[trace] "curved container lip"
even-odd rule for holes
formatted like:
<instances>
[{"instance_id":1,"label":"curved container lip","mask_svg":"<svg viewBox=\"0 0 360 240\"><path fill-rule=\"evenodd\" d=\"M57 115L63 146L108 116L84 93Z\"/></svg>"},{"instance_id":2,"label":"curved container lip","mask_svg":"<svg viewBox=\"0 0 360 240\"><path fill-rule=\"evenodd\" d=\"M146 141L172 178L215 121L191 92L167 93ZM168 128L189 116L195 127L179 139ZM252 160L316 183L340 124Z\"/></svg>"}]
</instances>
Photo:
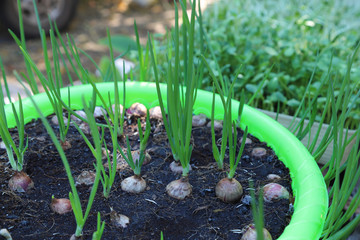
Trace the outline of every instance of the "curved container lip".
<instances>
[{"instance_id":1,"label":"curved container lip","mask_svg":"<svg viewBox=\"0 0 360 240\"><path fill-rule=\"evenodd\" d=\"M295 198L293 215L289 224L278 239L283 240L306 240L319 239L323 229L328 208L328 195L325 183L321 172L312 156L298 139L284 127L269 117L257 110L245 104L241 121L241 127L248 126L249 132L260 140L266 142L275 152L281 161L289 168L292 181L292 190ZM126 108L135 102L140 102L149 107L157 106L158 102L155 83L141 82L126 82ZM92 95L92 85L80 85L70 87L71 105L72 109L81 109L82 98L90 99ZM198 89L194 110L195 114L203 113L209 117L211 114L212 93ZM53 110L44 92L33 96L38 105L45 116L52 114ZM34 119L39 117L31 101L28 98L23 100L24 115L26 123ZM114 83L100 83L96 85L100 93L108 95L108 93L113 100L114 96ZM216 95L215 104L215 118L220 119L223 117L223 110L220 97ZM10 128L15 126L15 121L12 115L12 110L10 105L6 105L5 110L8 123ZM239 105L238 101L232 99L233 115L233 119L237 118L237 109ZM165 106L166 104L166 84L161 84L160 87ZM61 94L62 97L66 102L68 98L68 88L63 88ZM119 89L120 101L122 101L122 83L119 83ZM101 103L98 99L97 103Z\"/></svg>"}]
</instances>

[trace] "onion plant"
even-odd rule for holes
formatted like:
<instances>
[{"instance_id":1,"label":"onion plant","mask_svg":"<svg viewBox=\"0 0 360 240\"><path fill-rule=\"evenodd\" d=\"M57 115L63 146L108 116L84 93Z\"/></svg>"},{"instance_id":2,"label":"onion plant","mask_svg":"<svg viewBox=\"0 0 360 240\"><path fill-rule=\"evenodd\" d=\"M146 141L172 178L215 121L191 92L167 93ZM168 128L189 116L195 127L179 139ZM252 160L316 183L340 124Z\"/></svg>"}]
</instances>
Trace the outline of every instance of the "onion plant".
<instances>
[{"instance_id":1,"label":"onion plant","mask_svg":"<svg viewBox=\"0 0 360 240\"><path fill-rule=\"evenodd\" d=\"M24 122L23 107L21 98L19 94L18 95L19 100L18 103L18 109L15 105L15 103L11 102L11 97L7 83L5 71L0 57L0 67L2 71L2 75L4 80L5 88L9 100L12 108L12 112L14 117L18 133L18 139L20 141L16 144L9 131L5 110L5 105L3 91L2 92L3 86L0 80L0 89L1 87L0 96L0 135L3 142L6 148L6 150L11 167L16 171L22 171L23 168L24 154L28 146L28 140L25 141L25 129ZM16 157L14 159L14 152Z\"/></svg>"},{"instance_id":2,"label":"onion plant","mask_svg":"<svg viewBox=\"0 0 360 240\"><path fill-rule=\"evenodd\" d=\"M238 110L238 118L234 122L232 115L232 98L234 94L234 88L237 76L241 68L241 67L236 71L234 79L229 87L226 86L221 74L219 74L219 80L215 75L205 58L201 56L202 60L207 67L210 75L214 81L213 86L215 86L220 96L221 102L223 105L224 112L223 123L223 128L221 142L221 149L219 153L215 137L214 122L215 94L215 88L213 88L212 111L211 122L212 144L214 158L218 165L219 169L223 169L223 165L227 144L228 142L229 152L229 170L226 177L220 180L216 186L215 191L218 198L225 202L234 202L238 201L243 193L243 190L241 185L234 177L238 165L244 149L248 132L248 128L246 127L243 136L243 140L241 143L237 156L236 157L237 139L237 128L240 124L241 116L245 101L244 94L242 94ZM216 65L219 69L219 65L215 59Z\"/></svg>"},{"instance_id":3,"label":"onion plant","mask_svg":"<svg viewBox=\"0 0 360 240\"><path fill-rule=\"evenodd\" d=\"M129 177L123 180L121 184L121 188L125 191L135 193L139 193L144 191L146 187L146 182L141 176L141 168L145 159L146 155L146 147L148 139L150 135L151 126L150 121L150 115L148 110L147 112L145 132L143 132L140 119L138 119L138 132L140 140L139 158L134 160L132 153L130 144L128 136L126 137L127 149L127 154L124 153L120 146L119 150L122 156L134 172L134 176Z\"/></svg>"},{"instance_id":4,"label":"onion plant","mask_svg":"<svg viewBox=\"0 0 360 240\"><path fill-rule=\"evenodd\" d=\"M97 230L93 233L92 238L92 240L101 240L102 235L105 227L105 221L101 221L101 216L99 212L98 211L97 220Z\"/></svg>"},{"instance_id":5,"label":"onion plant","mask_svg":"<svg viewBox=\"0 0 360 240\"><path fill-rule=\"evenodd\" d=\"M251 200L251 207L253 218L254 224L249 225L247 230L244 234L241 240L250 240L254 239L259 240L271 240L272 238L269 232L264 227L263 205L263 191L261 187L258 196L256 199L254 185L253 181L250 181L249 185Z\"/></svg>"},{"instance_id":6,"label":"onion plant","mask_svg":"<svg viewBox=\"0 0 360 240\"><path fill-rule=\"evenodd\" d=\"M245 140L247 136L248 130L246 126L243 136L243 140L244 139L241 143L240 148L236 157L237 141L237 126L236 122L231 120L231 106L231 101L229 101L229 107L227 110L227 117L223 121L228 121L225 131L227 131L228 138L229 156L229 170L226 177L220 180L216 186L215 191L218 198L225 202L235 202L239 200L243 193L242 185L234 178L235 173L243 152L245 145L246 141ZM242 109L245 102L241 101L239 108L239 116L241 116ZM232 124L228 124L232 121Z\"/></svg>"},{"instance_id":7,"label":"onion plant","mask_svg":"<svg viewBox=\"0 0 360 240\"><path fill-rule=\"evenodd\" d=\"M344 133L343 129L348 127L347 122L351 111L356 105L356 101L360 96L360 91L357 92L355 98L351 97L354 88L349 87L350 81L351 69L360 47L359 43L354 52L348 59L347 70L344 78L338 81L342 81L340 90L336 96L333 90L334 82L330 78L330 85L332 89L331 100L331 119L330 126L333 130L333 145L334 145L332 157L328 163L323 166L322 170L327 172L324 178L330 190L329 196L331 203L326 219L322 237L324 239L344 239L348 237L360 223L360 216L358 215L352 218L360 205L360 190L353 192L360 178L360 171L359 167L360 151L359 147L360 139L360 127L352 137L348 137L348 131ZM345 149L353 138L357 138L348 157L344 163L342 161L344 155ZM360 80L358 80L355 86L359 86ZM345 209L346 204L349 204L349 208ZM352 191L354 196L351 198Z\"/></svg>"},{"instance_id":8,"label":"onion plant","mask_svg":"<svg viewBox=\"0 0 360 240\"><path fill-rule=\"evenodd\" d=\"M0 66L2 74L4 81L4 87L11 105L12 113L14 117L18 134L18 143L14 140L10 133L5 111L5 104L2 84L0 79L0 136L5 146L9 162L12 169L16 171L9 181L9 186L13 191L24 192L32 188L34 184L30 177L26 173L22 171L24 163L24 155L28 147L28 138L25 142L25 126L24 121L23 106L21 98L18 93L18 107L12 102L10 93L6 78L5 71L0 57Z\"/></svg>"},{"instance_id":9,"label":"onion plant","mask_svg":"<svg viewBox=\"0 0 360 240\"><path fill-rule=\"evenodd\" d=\"M84 226L90 212L98 187L101 175L101 172L99 167L101 163L102 165L101 158L102 154L100 140L96 141L96 139L99 139L99 134L95 124L89 124L92 133L98 133L94 138L96 156L96 174L94 182L86 205L85 214L83 211L81 203L79 196L71 170L70 166L64 151L61 144L57 138L54 131L51 127L49 123L43 114L35 101L28 91L27 92L28 96L36 109L42 122L45 127L59 154L65 169L69 182L71 188L71 192L69 193L69 197L73 211L75 217L76 223L75 237L81 237ZM89 112L84 100L83 98L83 103L85 112Z\"/></svg>"},{"instance_id":10,"label":"onion plant","mask_svg":"<svg viewBox=\"0 0 360 240\"><path fill-rule=\"evenodd\" d=\"M45 30L41 28L41 22L40 22L35 2L34 3L34 7L37 19L41 40L44 57L44 61L46 70L46 74L44 75L30 56L28 52L25 47L24 41L22 41L9 29L10 33L14 39L21 51L24 57L28 72L28 75L23 74L22 78L26 79L27 82L31 82L33 77L33 73L35 73L37 77L45 91L57 117L59 125L59 136L61 144L64 149L71 147L71 144L66 140L66 136L70 125L70 121L65 121L63 107L61 101L57 100L61 97L61 93L60 89L63 87L63 83L61 71L61 67L59 59L59 55L61 55L59 45L55 37L54 31L52 29L49 31L50 37L51 46L52 54L52 59L49 57ZM70 119L70 111L67 116L67 119ZM68 100L70 104L70 94ZM21 12L19 9L19 15Z\"/></svg>"},{"instance_id":11,"label":"onion plant","mask_svg":"<svg viewBox=\"0 0 360 240\"><path fill-rule=\"evenodd\" d=\"M334 76L332 69L332 57L330 60L328 70L322 77L320 81L320 85L316 91L310 91L310 87L313 80L315 69L307 87L304 95L288 129L293 132L302 141L309 133L309 137L306 146L317 162L319 161L330 143L333 142L333 150L331 158L321 169L325 174L324 178L329 190L329 196L331 203L325 222L323 233L321 239L346 239L360 222L360 216L352 217L356 210L360 205L360 191L358 190L354 193L354 197L351 200L351 195L355 188L356 184L360 179L359 161L360 155L359 145L360 131L359 127L354 135L350 137L347 130L344 134L344 128L349 128L349 118L351 118L351 112L355 108L357 99L360 97L360 91L356 90L360 84L359 80L352 84L350 80L352 65L359 51L360 44L358 44L353 53L348 59L347 66L347 71L342 80ZM322 111L320 119L315 117L319 109L317 109L317 101L321 98L325 98L325 107ZM348 146L356 137L356 142L345 162L343 161L345 150ZM330 123L324 135L320 137L320 131L325 121ZM321 89L326 88L328 89L326 97L321 95ZM311 132L313 126L316 121L318 124L318 130ZM340 85L339 91L334 92L334 86ZM345 210L345 205L350 201L350 206ZM308 99L308 105L304 104L307 97ZM295 121L298 116L300 121ZM310 135L315 137L311 140Z\"/></svg>"},{"instance_id":12,"label":"onion plant","mask_svg":"<svg viewBox=\"0 0 360 240\"><path fill-rule=\"evenodd\" d=\"M167 53L168 63L165 76L164 77L167 84L167 96L166 109L160 88L160 77L157 69L155 49L153 47L152 40L149 36L150 49L157 90L158 98L168 139L172 152L175 161L182 166L182 175L181 179L174 181L167 185L167 193L171 196L178 199L183 199L191 193L191 186L187 179L190 168L190 161L192 150L192 146L190 143L192 127L192 114L199 78L202 73L202 63L200 68L194 68L194 44L195 22L196 1L193 1L191 15L190 20L186 11L186 1L180 1L183 14L182 15L183 24L180 29L178 18L178 8L175 4L175 29L168 35L167 48ZM180 52L180 31L182 31L183 52ZM174 48L174 59L173 56L173 46Z\"/></svg>"}]
</instances>

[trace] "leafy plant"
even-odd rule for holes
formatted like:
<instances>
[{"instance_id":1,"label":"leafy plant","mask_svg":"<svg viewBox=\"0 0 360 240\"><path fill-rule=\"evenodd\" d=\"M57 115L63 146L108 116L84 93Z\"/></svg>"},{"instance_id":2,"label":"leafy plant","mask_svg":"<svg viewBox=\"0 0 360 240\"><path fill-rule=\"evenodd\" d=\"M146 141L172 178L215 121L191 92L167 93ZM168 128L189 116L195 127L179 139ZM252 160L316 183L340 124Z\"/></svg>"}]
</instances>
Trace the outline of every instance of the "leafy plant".
<instances>
[{"instance_id":1,"label":"leafy plant","mask_svg":"<svg viewBox=\"0 0 360 240\"><path fill-rule=\"evenodd\" d=\"M225 83L231 83L235 72L241 64L243 68L237 76L237 82L234 87L235 99L240 99L241 89L245 89L245 99L250 99L259 88L260 92L250 104L258 108L293 115L306 91L306 87L313 74L313 80L309 88L309 98L304 99L307 103L313 100L313 96L318 90L320 95L317 102L318 108L315 115L317 121L321 119L322 111L326 106L326 101L328 82L322 83L322 75L327 72L330 61L334 61L331 76L343 77L346 70L346 59L358 41L358 31L359 21L353 21L360 14L360 8L355 2L347 1L327 1L323 0L315 2L275 0L255 1L235 1L225 0L216 2L208 7L197 21L196 29L194 37L195 41L194 56L204 55L216 76L222 75ZM359 88L356 84L356 80L360 75L359 67L360 63L357 59L352 68L352 76L349 83L353 90L350 94L354 98ZM166 72L167 60L164 53L169 51L165 48L158 47L158 53L157 64L159 73ZM360 102L358 100L355 108L351 110L348 121L351 128L356 129L360 120L359 107ZM207 91L213 89L210 72L204 68L204 76L199 86ZM166 40L166 36L153 43L161 46ZM341 87L339 81L334 86L334 90L338 91ZM208 42L203 41L204 33L208 34ZM281 10L274 9L273 5L282 5ZM131 59L136 62L138 58L130 55ZM329 118L325 118L324 123L329 123ZM150 75L149 79L154 81L155 77ZM182 47L182 38L180 38L180 50ZM265 75L269 77L263 82ZM215 59L221 67L218 68ZM133 74L138 75L138 71Z\"/></svg>"}]
</instances>

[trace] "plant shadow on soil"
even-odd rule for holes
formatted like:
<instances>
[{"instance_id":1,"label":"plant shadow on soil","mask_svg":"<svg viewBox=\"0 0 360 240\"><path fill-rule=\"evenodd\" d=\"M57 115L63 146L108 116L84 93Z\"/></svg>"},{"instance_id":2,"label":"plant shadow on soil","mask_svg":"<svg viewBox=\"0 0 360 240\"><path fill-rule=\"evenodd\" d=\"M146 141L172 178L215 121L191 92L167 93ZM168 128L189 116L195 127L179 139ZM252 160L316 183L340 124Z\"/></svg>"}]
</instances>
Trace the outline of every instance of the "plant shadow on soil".
<instances>
[{"instance_id":1,"label":"plant shadow on soil","mask_svg":"<svg viewBox=\"0 0 360 240\"><path fill-rule=\"evenodd\" d=\"M121 180L133 174L131 170L125 163L118 172L109 198L105 199L102 194L102 187L100 183L94 203L84 229L84 239L91 239L91 235L96 229L97 212L101 212L101 219L106 221L103 239L160 239L160 231L164 233L164 239L239 239L242 234L238 232L252 222L251 204L244 198L234 204L222 203L215 195L215 186L220 179L226 176L226 172L218 171L212 153L211 136L210 127L194 127L192 133L193 152L191 159L192 170L188 176L193 189L192 195L184 200L176 200L166 194L165 188L168 183L180 177L169 170L169 165L173 160L162 122L151 118L152 129L147 148L152 160L142 168L142 175L147 183L146 191L137 195L124 192L120 187ZM70 187L62 162L57 151L40 120L35 120L26 125L25 130L29 140L29 147L26 154L24 171L31 177L35 184L35 188L26 193L12 193L8 187L8 181L12 174L4 149L0 149L0 223L0 228L7 228L14 239L68 239L75 231L76 225L73 213L61 215L52 212L49 206L52 194L57 198L68 198ZM277 174L282 178L276 181L292 193L289 171L266 144L249 134L252 144L247 144L237 170L235 177L243 186L244 195L251 195L248 188L249 180L253 179L256 189L271 181L265 177L269 174ZM84 170L94 170L94 157L75 127L71 126L67 137L73 147L65 151L74 177L78 176ZM264 203L264 211L265 225L274 239L278 238L290 221L292 212L292 200L280 200L273 203ZM139 149L136 120L132 117L125 121L124 131L130 140L133 150ZM110 208L129 217L131 221L126 229L119 228L110 222ZM84 210L92 187L79 185L78 189ZM267 148L267 155L259 158L251 156L251 150L255 147ZM112 150L111 138L107 132L106 141L108 149ZM125 140L120 138L120 146L125 148ZM242 131L238 130L238 140L243 135ZM221 138L220 131L217 131L217 139ZM16 137L17 130L11 130Z\"/></svg>"}]
</instances>

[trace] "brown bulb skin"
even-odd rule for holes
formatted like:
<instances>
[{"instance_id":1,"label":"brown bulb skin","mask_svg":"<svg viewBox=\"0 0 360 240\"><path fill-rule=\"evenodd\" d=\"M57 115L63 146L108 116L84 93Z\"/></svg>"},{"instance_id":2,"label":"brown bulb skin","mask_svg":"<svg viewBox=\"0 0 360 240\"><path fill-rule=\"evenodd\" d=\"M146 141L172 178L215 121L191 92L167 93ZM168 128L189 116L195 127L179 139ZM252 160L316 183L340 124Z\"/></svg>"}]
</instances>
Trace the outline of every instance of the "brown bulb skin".
<instances>
[{"instance_id":1,"label":"brown bulb skin","mask_svg":"<svg viewBox=\"0 0 360 240\"><path fill-rule=\"evenodd\" d=\"M31 189L34 188L34 184L30 177L25 173L23 172L15 172L15 173L10 179L8 185L11 190L15 192L26 192Z\"/></svg>"},{"instance_id":2,"label":"brown bulb skin","mask_svg":"<svg viewBox=\"0 0 360 240\"><path fill-rule=\"evenodd\" d=\"M65 198L55 199L57 198L52 198L51 202L50 207L54 212L62 215L72 211L72 208L70 200Z\"/></svg>"},{"instance_id":3,"label":"brown bulb skin","mask_svg":"<svg viewBox=\"0 0 360 240\"><path fill-rule=\"evenodd\" d=\"M247 226L247 230L246 231L242 237L241 240L257 240L257 234L256 229L254 224L249 224L251 225ZM271 234L269 233L267 229L263 228L263 234L264 240L272 240Z\"/></svg>"},{"instance_id":4,"label":"brown bulb skin","mask_svg":"<svg viewBox=\"0 0 360 240\"><path fill-rule=\"evenodd\" d=\"M233 203L239 201L243 193L243 189L241 184L235 179L224 178L220 180L216 186L215 191L217 197L221 200L227 203Z\"/></svg>"},{"instance_id":5,"label":"brown bulb skin","mask_svg":"<svg viewBox=\"0 0 360 240\"><path fill-rule=\"evenodd\" d=\"M182 177L181 179L175 180L169 183L166 187L166 191L169 196L174 198L177 199L182 200L191 194L192 190L192 186L191 185L186 177Z\"/></svg>"},{"instance_id":6,"label":"brown bulb skin","mask_svg":"<svg viewBox=\"0 0 360 240\"><path fill-rule=\"evenodd\" d=\"M146 190L146 182L142 177L135 175L124 179L121 183L121 189L124 191L131 193L140 193Z\"/></svg>"}]
</instances>

